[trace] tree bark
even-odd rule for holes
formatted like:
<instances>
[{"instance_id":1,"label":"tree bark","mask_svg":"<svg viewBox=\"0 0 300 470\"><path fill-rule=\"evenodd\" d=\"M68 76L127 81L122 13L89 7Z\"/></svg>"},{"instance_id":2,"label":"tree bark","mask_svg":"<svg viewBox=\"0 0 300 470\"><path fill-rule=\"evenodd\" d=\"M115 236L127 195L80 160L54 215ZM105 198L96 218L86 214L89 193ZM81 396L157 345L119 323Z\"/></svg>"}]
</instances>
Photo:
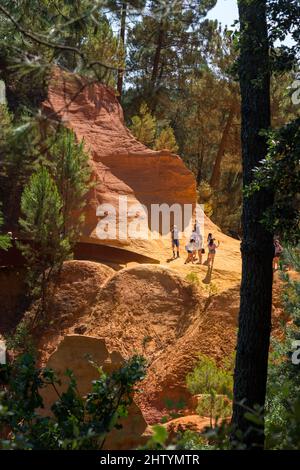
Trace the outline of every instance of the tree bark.
<instances>
[{"instance_id":1,"label":"tree bark","mask_svg":"<svg viewBox=\"0 0 300 470\"><path fill-rule=\"evenodd\" d=\"M198 138L198 151L197 166L197 170L196 181L197 187L199 186L202 180L202 171L204 156L204 149L203 142L201 146L200 145L200 138Z\"/></svg>"},{"instance_id":2,"label":"tree bark","mask_svg":"<svg viewBox=\"0 0 300 470\"><path fill-rule=\"evenodd\" d=\"M242 221L243 239L241 247L242 255L242 275L238 338L234 380L233 429L240 429L244 434L243 441L248 449L258 448L262 449L264 444L264 424L257 429L252 429L251 424L245 417L245 408L239 404L244 400L244 404L251 409L257 404L264 409L266 392L268 357L271 327L272 287L273 274L272 270L273 240L272 234L266 230L260 221L266 209L272 205L273 197L271 193L261 190L253 196L244 198ZM266 0L238 0L241 29L239 73L242 99L242 134L243 180L244 187L252 181L253 168L266 156L267 150L266 138L261 135L261 131L270 127L270 80L268 35L266 17Z\"/></svg>"},{"instance_id":3,"label":"tree bark","mask_svg":"<svg viewBox=\"0 0 300 470\"><path fill-rule=\"evenodd\" d=\"M120 41L122 41L124 48L125 46L125 37L126 27L127 7L127 2L123 2L122 4L121 13L120 34ZM119 101L121 101L123 89L123 87L124 71L120 69L118 71L117 85L118 97Z\"/></svg>"},{"instance_id":4,"label":"tree bark","mask_svg":"<svg viewBox=\"0 0 300 470\"><path fill-rule=\"evenodd\" d=\"M158 37L157 42L154 59L153 64L151 80L154 89L157 80L160 61L162 48L163 48L164 32L164 25L162 20L159 25Z\"/></svg>"},{"instance_id":5,"label":"tree bark","mask_svg":"<svg viewBox=\"0 0 300 470\"><path fill-rule=\"evenodd\" d=\"M235 114L235 103L233 103L230 108L226 123L222 135L220 143L216 157L210 181L210 186L215 189L218 189L220 183L221 169L221 164L225 151L228 139L229 134L233 121Z\"/></svg>"}]
</instances>

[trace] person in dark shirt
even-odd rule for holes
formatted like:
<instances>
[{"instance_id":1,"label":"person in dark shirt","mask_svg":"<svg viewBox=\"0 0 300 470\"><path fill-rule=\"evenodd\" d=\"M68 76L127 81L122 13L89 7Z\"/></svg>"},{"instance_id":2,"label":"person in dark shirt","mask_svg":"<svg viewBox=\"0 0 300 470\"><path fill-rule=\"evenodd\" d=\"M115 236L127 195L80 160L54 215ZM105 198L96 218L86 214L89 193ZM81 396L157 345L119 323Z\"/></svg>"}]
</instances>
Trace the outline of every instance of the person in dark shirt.
<instances>
[{"instance_id":1,"label":"person in dark shirt","mask_svg":"<svg viewBox=\"0 0 300 470\"><path fill-rule=\"evenodd\" d=\"M172 242L173 258L174 259L176 258L175 249L176 249L177 254L177 258L181 257L180 256L179 249L179 233L178 229L176 225L175 224L172 228L171 233Z\"/></svg>"}]
</instances>

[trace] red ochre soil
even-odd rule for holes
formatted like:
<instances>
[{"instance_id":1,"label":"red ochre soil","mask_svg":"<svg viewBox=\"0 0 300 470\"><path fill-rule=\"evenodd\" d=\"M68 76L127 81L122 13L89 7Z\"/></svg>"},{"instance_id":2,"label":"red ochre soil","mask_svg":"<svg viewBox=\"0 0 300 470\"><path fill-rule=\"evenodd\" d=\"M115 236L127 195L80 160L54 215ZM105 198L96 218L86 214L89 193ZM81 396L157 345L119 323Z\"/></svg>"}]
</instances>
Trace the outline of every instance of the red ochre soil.
<instances>
[{"instance_id":1,"label":"red ochre soil","mask_svg":"<svg viewBox=\"0 0 300 470\"><path fill-rule=\"evenodd\" d=\"M135 402L139 407L147 424L159 423L163 417L170 415L172 405L176 413L177 402L185 403L184 409L178 412L184 415L195 414L192 398L185 386L185 376L194 368L199 353L205 354L219 361L233 353L235 348L239 302L239 273L216 269L212 275L211 284L205 284L206 266L185 266L182 260L170 265L138 265L116 270L109 266L89 261L74 260L65 263L55 291L50 300L50 309L44 324L35 333L40 353L41 365L52 364L52 356L66 337L72 336L74 341L91 337L105 345L109 353L116 353L125 359L136 353L144 354L149 364L147 375L135 397ZM281 336L280 322L284 317L280 301L281 283L275 274L273 298L273 335ZM16 286L20 292L20 281L18 276L15 286L10 272L11 283L0 283L0 294L4 301L3 307L12 305ZM189 282L185 277L192 272L198 276L199 284ZM68 359L68 368L73 368L76 376L77 360L74 353L74 363ZM0 325L5 333L4 314ZM137 442L137 437L130 435L130 442ZM73 351L78 348L73 344ZM72 357L72 350L68 357Z\"/></svg>"},{"instance_id":2,"label":"red ochre soil","mask_svg":"<svg viewBox=\"0 0 300 470\"><path fill-rule=\"evenodd\" d=\"M234 352L236 342L237 320L239 305L239 281L231 279L225 283L223 277L226 273L213 272L214 294L210 295L209 288L201 279L205 273L206 267L197 266L199 285L186 281L186 273L197 270L192 267L181 266L181 269L152 265L133 266L116 271L102 264L86 261L70 261L65 263L58 286L51 299L49 313L45 323L45 327L37 332L42 363L46 365L48 360L65 336L77 334L104 340L109 352L118 352L125 359L136 353L143 354L147 359L149 364L147 376L134 400L139 405L148 424L156 423L170 413L170 403L175 404L184 401L186 410L191 409L191 397L185 386L185 377L194 367L199 353L213 357L219 362ZM276 278L274 284L273 317L273 334L280 335L280 321L283 317L280 301L280 281ZM223 287L218 289L219 281Z\"/></svg>"}]
</instances>

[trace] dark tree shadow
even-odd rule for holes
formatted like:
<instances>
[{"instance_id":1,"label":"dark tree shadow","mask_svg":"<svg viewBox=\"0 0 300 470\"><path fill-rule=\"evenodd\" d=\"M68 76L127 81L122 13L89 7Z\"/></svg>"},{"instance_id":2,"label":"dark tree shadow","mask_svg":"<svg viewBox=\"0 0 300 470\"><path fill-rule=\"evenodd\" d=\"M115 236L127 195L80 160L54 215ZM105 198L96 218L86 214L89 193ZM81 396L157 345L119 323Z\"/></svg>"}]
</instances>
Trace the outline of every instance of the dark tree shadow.
<instances>
[{"instance_id":1,"label":"dark tree shadow","mask_svg":"<svg viewBox=\"0 0 300 470\"><path fill-rule=\"evenodd\" d=\"M210 284L212 275L213 267L208 265L208 267L205 278L201 281L205 284Z\"/></svg>"}]
</instances>

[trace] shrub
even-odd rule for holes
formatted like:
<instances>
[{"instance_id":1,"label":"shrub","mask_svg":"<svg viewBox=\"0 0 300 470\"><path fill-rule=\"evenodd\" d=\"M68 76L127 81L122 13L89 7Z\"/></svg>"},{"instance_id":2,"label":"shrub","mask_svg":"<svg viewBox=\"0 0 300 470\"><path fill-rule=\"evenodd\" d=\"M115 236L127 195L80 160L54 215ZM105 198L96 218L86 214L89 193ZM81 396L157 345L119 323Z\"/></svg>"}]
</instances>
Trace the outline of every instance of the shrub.
<instances>
[{"instance_id":1,"label":"shrub","mask_svg":"<svg viewBox=\"0 0 300 470\"><path fill-rule=\"evenodd\" d=\"M0 381L3 391L0 397L0 431L9 437L0 441L0 448L5 449L22 449L45 450L68 449L101 449L109 432L114 428L120 428L119 418L127 416L128 408L132 401L135 384L145 377L145 360L140 356L134 356L119 369L109 374L104 373L99 367L99 378L92 382L91 390L85 397L81 397L77 391L76 380L71 370L65 373L69 378L69 384L67 390L62 393L58 393L57 388L59 382L51 369L37 369L35 360L32 354L22 354L9 364L0 366ZM52 415L44 417L39 416L39 409L43 407L43 400L39 390L47 385L53 387L57 393L58 397L57 401L51 405Z\"/></svg>"},{"instance_id":2,"label":"shrub","mask_svg":"<svg viewBox=\"0 0 300 470\"><path fill-rule=\"evenodd\" d=\"M195 395L204 395L200 401L197 410L200 415L209 416L212 427L213 419L217 420L218 417L225 417L230 415L230 406L229 401L232 397L233 380L231 368L228 367L229 361L225 360L223 367L218 367L215 360L204 355L200 355L198 363L193 371L186 378L188 390Z\"/></svg>"},{"instance_id":3,"label":"shrub","mask_svg":"<svg viewBox=\"0 0 300 470\"><path fill-rule=\"evenodd\" d=\"M187 274L186 279L189 282L193 284L198 285L200 284L200 281L198 276L197 273L193 272L191 272Z\"/></svg>"}]
</instances>

